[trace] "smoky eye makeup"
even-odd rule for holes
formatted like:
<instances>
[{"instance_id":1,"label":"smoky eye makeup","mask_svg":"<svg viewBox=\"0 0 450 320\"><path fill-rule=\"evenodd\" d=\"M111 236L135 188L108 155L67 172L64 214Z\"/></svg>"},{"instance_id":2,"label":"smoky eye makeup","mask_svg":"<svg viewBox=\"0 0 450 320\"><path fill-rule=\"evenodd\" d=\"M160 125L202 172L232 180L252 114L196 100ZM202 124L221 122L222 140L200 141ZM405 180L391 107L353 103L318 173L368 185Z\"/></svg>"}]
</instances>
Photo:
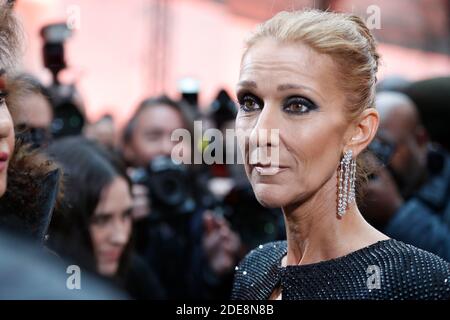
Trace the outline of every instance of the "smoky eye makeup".
<instances>
[{"instance_id":1,"label":"smoky eye makeup","mask_svg":"<svg viewBox=\"0 0 450 320\"><path fill-rule=\"evenodd\" d=\"M289 95L281 101L280 107L282 111L288 114L297 115L301 115L306 114L312 111L319 109L319 106L311 99L302 95ZM246 90L237 91L237 103L240 110L246 113L248 113L262 110L264 106L264 101L256 95L247 89Z\"/></svg>"},{"instance_id":2,"label":"smoky eye makeup","mask_svg":"<svg viewBox=\"0 0 450 320\"><path fill-rule=\"evenodd\" d=\"M258 97L252 93L248 91L237 92L237 97L238 101L237 102L241 111L248 112L257 111L262 109L264 105L264 102Z\"/></svg>"},{"instance_id":3,"label":"smoky eye makeup","mask_svg":"<svg viewBox=\"0 0 450 320\"><path fill-rule=\"evenodd\" d=\"M284 112L295 115L299 115L308 113L311 111L318 109L318 106L311 100L303 96L288 96L283 102L283 103L282 107Z\"/></svg>"}]
</instances>

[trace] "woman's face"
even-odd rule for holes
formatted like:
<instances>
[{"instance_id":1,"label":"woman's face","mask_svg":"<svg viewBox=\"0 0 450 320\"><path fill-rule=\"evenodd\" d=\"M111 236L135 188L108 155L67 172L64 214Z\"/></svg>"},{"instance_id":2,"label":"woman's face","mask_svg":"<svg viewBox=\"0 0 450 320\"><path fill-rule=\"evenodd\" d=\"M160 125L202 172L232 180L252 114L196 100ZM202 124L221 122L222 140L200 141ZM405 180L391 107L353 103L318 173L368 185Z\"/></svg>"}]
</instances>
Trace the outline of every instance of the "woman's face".
<instances>
[{"instance_id":1,"label":"woman's face","mask_svg":"<svg viewBox=\"0 0 450 320\"><path fill-rule=\"evenodd\" d=\"M337 69L331 57L316 52L302 43L281 43L269 38L260 41L250 48L242 60L239 82L237 88L237 95L240 106L236 122L239 145L245 157L245 168L257 198L263 205L271 207L283 207L303 202L328 182L330 186L336 184L335 175L345 143L344 138L348 125L344 112L345 96L338 86L336 77ZM265 147L278 148L278 160L256 155ZM264 133L275 129L279 129L279 139ZM266 150L268 156L277 154L273 150ZM257 143L255 148L251 148L249 140ZM249 139L242 132L248 131Z\"/></svg>"},{"instance_id":2,"label":"woman's face","mask_svg":"<svg viewBox=\"0 0 450 320\"><path fill-rule=\"evenodd\" d=\"M125 248L129 241L132 229L131 211L132 207L132 201L129 186L124 178L117 176L112 183L103 190L99 203L92 218L90 225L90 232L97 264L97 269L100 274L107 276L112 276L116 274L118 270L121 258Z\"/></svg>"},{"instance_id":3,"label":"woman's face","mask_svg":"<svg viewBox=\"0 0 450 320\"><path fill-rule=\"evenodd\" d=\"M14 128L12 119L5 100L6 96L6 85L5 74L4 70L0 70L0 198L5 193L7 185L7 172L8 168L9 160L14 150Z\"/></svg>"}]
</instances>

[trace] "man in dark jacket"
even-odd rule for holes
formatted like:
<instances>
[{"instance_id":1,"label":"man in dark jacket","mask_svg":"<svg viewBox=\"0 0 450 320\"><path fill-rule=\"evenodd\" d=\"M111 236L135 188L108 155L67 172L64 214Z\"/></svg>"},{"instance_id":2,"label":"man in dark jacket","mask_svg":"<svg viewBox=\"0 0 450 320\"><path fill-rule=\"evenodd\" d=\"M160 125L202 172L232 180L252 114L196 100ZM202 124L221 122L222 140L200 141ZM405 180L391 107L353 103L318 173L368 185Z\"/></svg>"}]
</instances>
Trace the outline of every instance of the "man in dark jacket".
<instances>
[{"instance_id":1,"label":"man in dark jacket","mask_svg":"<svg viewBox=\"0 0 450 320\"><path fill-rule=\"evenodd\" d=\"M448 153L443 149L429 141L427 131L422 125L415 105L407 96L400 93L390 92L378 93L376 100L376 106L380 114L380 121L379 136L392 146L393 151L387 168L380 168L376 174L376 178L369 182L364 208L364 213L371 222L391 237L416 246L436 254L450 261L450 159Z\"/></svg>"}]
</instances>

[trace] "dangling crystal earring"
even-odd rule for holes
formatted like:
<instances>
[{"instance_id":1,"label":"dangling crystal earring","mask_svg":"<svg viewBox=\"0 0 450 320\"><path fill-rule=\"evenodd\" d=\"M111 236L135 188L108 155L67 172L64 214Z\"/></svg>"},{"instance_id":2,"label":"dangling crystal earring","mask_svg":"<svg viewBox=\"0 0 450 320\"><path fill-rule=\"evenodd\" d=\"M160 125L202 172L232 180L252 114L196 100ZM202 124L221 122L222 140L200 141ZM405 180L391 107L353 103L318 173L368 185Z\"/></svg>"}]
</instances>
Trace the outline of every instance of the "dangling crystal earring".
<instances>
[{"instance_id":1,"label":"dangling crystal earring","mask_svg":"<svg viewBox=\"0 0 450 320\"><path fill-rule=\"evenodd\" d=\"M356 169L356 162L353 158L352 149L345 152L343 157L341 161L338 176L339 181L338 194L338 214L341 218L345 213L349 204L351 204L355 199L355 191Z\"/></svg>"}]
</instances>

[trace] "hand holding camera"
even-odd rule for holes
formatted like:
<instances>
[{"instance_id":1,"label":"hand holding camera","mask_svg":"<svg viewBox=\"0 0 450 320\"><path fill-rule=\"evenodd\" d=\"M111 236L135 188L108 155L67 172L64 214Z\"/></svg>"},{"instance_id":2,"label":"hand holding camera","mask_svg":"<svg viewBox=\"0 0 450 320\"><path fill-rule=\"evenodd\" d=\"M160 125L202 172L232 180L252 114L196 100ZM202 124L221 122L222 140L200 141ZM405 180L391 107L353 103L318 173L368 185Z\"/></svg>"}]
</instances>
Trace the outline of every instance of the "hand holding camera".
<instances>
[{"instance_id":1,"label":"hand holding camera","mask_svg":"<svg viewBox=\"0 0 450 320\"><path fill-rule=\"evenodd\" d=\"M203 216L204 227L203 242L203 247L211 268L216 274L220 276L232 271L239 257L238 256L241 246L240 238L237 233L231 230L229 223L222 217L215 215L210 211L206 211Z\"/></svg>"}]
</instances>

